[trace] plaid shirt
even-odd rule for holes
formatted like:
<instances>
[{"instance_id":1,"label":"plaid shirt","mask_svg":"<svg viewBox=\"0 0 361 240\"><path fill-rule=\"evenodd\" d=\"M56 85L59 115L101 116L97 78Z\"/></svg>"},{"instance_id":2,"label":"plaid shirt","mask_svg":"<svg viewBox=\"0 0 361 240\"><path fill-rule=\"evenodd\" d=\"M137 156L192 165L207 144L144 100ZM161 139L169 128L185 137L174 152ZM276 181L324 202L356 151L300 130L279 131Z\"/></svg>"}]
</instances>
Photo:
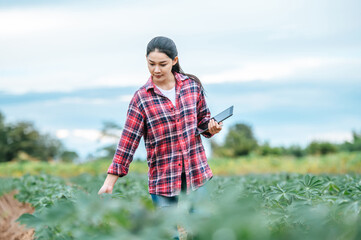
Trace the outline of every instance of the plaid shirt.
<instances>
[{"instance_id":1,"label":"plaid shirt","mask_svg":"<svg viewBox=\"0 0 361 240\"><path fill-rule=\"evenodd\" d=\"M121 177L126 175L141 138L143 136L147 153L149 193L171 197L179 194L181 189L181 178L183 163L187 181L187 193L198 188L213 177L212 172L207 162L204 148L202 144L200 135L196 136L198 131L207 127L210 116L210 112L206 104L204 93L199 84L192 80L188 76L178 73L174 73L176 81L176 106L155 87L151 76L145 85L136 91L129 105L125 125L116 151L112 162L108 170L109 174L117 175ZM206 132L201 134L208 138L212 137L211 133Z\"/></svg>"}]
</instances>

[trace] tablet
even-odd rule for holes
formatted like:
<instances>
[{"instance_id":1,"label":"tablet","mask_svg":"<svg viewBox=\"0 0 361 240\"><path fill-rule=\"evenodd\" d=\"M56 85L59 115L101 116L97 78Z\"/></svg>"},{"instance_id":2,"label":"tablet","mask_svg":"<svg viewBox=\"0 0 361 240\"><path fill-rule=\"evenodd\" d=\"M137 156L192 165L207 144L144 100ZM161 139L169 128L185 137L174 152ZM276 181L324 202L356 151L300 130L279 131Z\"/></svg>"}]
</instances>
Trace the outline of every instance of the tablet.
<instances>
[{"instance_id":1,"label":"tablet","mask_svg":"<svg viewBox=\"0 0 361 240\"><path fill-rule=\"evenodd\" d=\"M218 114L214 117L211 119L213 119L218 123L222 122L233 115L233 105L230 107ZM196 135L198 135L202 133L207 131L208 129L208 122L207 125L206 129L203 130L198 132Z\"/></svg>"}]
</instances>

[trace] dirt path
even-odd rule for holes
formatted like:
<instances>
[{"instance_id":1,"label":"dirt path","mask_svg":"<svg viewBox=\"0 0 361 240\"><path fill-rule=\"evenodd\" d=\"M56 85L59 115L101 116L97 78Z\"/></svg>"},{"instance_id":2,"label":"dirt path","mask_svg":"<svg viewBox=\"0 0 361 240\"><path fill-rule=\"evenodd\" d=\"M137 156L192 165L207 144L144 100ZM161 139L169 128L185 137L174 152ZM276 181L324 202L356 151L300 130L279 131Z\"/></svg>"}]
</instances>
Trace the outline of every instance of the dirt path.
<instances>
[{"instance_id":1,"label":"dirt path","mask_svg":"<svg viewBox=\"0 0 361 240\"><path fill-rule=\"evenodd\" d=\"M30 204L26 203L21 203L13 197L17 192L15 191L4 195L0 197L0 240L33 240L34 230L32 229L27 229L22 225L18 225L20 224L14 221L18 218L24 213L34 213L34 208Z\"/></svg>"}]
</instances>

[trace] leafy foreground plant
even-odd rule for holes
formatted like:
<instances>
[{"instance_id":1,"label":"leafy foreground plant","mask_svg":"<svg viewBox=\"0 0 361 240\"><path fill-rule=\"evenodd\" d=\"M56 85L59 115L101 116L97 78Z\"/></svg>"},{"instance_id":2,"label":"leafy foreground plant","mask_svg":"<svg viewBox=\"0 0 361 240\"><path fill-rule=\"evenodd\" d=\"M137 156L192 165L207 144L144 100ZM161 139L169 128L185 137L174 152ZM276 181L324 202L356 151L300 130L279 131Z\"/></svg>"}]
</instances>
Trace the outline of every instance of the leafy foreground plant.
<instances>
[{"instance_id":1,"label":"leafy foreground plant","mask_svg":"<svg viewBox=\"0 0 361 240\"><path fill-rule=\"evenodd\" d=\"M71 179L72 184L67 186L63 179L47 176L27 176L14 180L14 184L20 191L18 198L31 203L37 208L34 215L24 214L19 221L35 228L37 239L170 239L172 232L177 225L183 226L194 239L341 239L361 239L361 185L360 176L343 175L339 176L316 176L292 174L252 175L237 177L216 177L206 185L210 195L193 203L191 196L181 196L181 201L178 208L171 209L167 212L157 211L153 208L146 186L146 175L130 175L125 178L119 179L112 195L98 196L96 192L100 188L105 175L95 176L84 175ZM193 213L187 213L190 208Z\"/></svg>"}]
</instances>

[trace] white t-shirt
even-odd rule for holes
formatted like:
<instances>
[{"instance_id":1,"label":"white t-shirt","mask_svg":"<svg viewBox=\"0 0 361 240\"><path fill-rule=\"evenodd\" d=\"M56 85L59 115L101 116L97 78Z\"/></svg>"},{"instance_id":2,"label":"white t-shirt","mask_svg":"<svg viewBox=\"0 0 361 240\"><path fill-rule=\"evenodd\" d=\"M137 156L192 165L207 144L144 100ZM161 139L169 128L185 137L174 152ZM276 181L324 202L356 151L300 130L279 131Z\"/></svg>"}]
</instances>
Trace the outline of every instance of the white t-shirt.
<instances>
[{"instance_id":1,"label":"white t-shirt","mask_svg":"<svg viewBox=\"0 0 361 240\"><path fill-rule=\"evenodd\" d=\"M176 106L175 101L175 85L172 89L168 90L165 90L157 86L158 88L163 94L165 96L169 99L170 99L174 106Z\"/></svg>"}]
</instances>

